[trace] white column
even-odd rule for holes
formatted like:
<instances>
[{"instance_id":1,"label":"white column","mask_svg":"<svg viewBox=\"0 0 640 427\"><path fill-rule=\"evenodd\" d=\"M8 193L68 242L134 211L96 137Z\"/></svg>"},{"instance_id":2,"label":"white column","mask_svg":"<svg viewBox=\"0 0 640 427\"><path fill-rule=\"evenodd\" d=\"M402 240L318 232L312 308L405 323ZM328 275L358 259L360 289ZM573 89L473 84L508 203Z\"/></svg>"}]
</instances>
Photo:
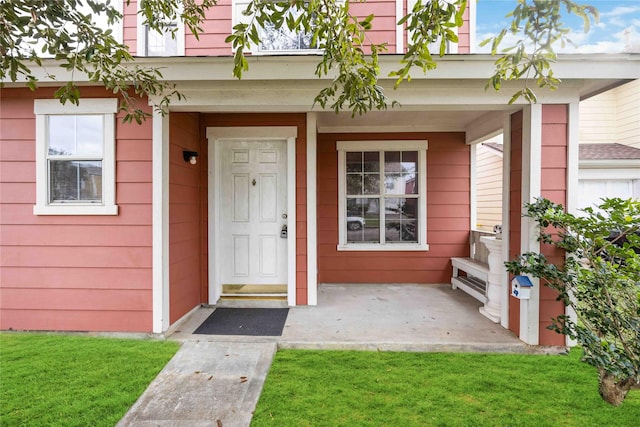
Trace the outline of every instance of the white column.
<instances>
[{"instance_id":1,"label":"white column","mask_svg":"<svg viewBox=\"0 0 640 427\"><path fill-rule=\"evenodd\" d=\"M161 333L167 330L169 325L169 200L169 117L163 115L154 109L152 120L152 221L152 325L153 333Z\"/></svg>"},{"instance_id":2,"label":"white column","mask_svg":"<svg viewBox=\"0 0 640 427\"><path fill-rule=\"evenodd\" d=\"M502 240L491 236L481 236L480 241L485 244L489 251L488 259L489 269L486 294L487 300L484 306L479 308L480 313L491 320L496 323L500 322L501 318L502 294L506 293L502 285L502 276L505 270L502 257Z\"/></svg>"},{"instance_id":3,"label":"white column","mask_svg":"<svg viewBox=\"0 0 640 427\"><path fill-rule=\"evenodd\" d=\"M508 261L509 256L510 223L510 219L511 157L511 114L505 114L503 121L503 179L502 202L502 233L503 237L502 244L502 262ZM509 283L506 268L502 275L501 282L503 289L501 311L501 324L505 329L509 329L509 294L508 289Z\"/></svg>"},{"instance_id":4,"label":"white column","mask_svg":"<svg viewBox=\"0 0 640 427\"><path fill-rule=\"evenodd\" d=\"M534 104L523 108L522 155L522 180L521 193L523 202L533 202L535 198L541 196L541 160L542 108L541 104ZM539 345L539 312L540 284L538 279L532 278L533 286L529 300L520 300L520 339L529 345ZM522 216L521 221L521 232L520 253L531 252L540 252L540 245L537 239L537 225L534 219ZM524 214L524 207L521 208Z\"/></svg>"},{"instance_id":5,"label":"white column","mask_svg":"<svg viewBox=\"0 0 640 427\"><path fill-rule=\"evenodd\" d=\"M317 305L317 193L317 113L309 112L307 115L307 173L306 178L307 200L307 305Z\"/></svg>"}]
</instances>

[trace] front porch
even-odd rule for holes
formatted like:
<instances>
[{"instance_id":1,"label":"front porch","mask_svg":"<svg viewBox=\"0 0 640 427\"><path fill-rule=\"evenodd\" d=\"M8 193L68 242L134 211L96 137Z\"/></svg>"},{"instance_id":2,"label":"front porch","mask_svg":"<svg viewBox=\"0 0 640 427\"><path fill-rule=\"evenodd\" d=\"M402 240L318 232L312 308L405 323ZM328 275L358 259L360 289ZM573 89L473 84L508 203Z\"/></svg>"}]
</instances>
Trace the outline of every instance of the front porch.
<instances>
[{"instance_id":1,"label":"front porch","mask_svg":"<svg viewBox=\"0 0 640 427\"><path fill-rule=\"evenodd\" d=\"M513 352L520 353L537 351L538 347L531 347L519 340L514 334L488 319L479 313L480 302L459 290L452 290L450 284L321 284L318 288L318 306L291 306L282 337L262 337L195 335L191 333L209 316L216 306L204 306L196 310L168 334L168 338L183 341L197 340L201 341L276 342L279 348L314 349L337 349L422 352L443 351Z\"/></svg>"}]
</instances>

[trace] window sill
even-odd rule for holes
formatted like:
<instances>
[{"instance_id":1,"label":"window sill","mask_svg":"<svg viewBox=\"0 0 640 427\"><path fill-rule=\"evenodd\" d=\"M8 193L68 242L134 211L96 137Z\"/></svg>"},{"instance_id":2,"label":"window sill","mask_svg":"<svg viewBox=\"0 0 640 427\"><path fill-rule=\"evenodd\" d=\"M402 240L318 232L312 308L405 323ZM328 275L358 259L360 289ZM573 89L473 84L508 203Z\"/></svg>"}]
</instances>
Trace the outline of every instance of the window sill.
<instances>
[{"instance_id":1,"label":"window sill","mask_svg":"<svg viewBox=\"0 0 640 427\"><path fill-rule=\"evenodd\" d=\"M33 205L33 211L34 215L118 215L118 205L97 205L99 206L91 205Z\"/></svg>"},{"instance_id":2,"label":"window sill","mask_svg":"<svg viewBox=\"0 0 640 427\"><path fill-rule=\"evenodd\" d=\"M388 244L384 245L376 244L343 244L337 246L337 251L391 251L395 252L400 251L429 251L429 244Z\"/></svg>"}]
</instances>

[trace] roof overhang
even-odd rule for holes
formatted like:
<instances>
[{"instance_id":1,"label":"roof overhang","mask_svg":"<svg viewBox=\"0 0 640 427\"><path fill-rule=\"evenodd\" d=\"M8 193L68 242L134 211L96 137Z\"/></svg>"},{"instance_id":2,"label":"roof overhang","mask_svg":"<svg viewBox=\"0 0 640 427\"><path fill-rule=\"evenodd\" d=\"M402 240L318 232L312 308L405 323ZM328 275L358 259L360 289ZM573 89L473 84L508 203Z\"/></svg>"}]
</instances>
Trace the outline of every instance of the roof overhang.
<instances>
[{"instance_id":1,"label":"roof overhang","mask_svg":"<svg viewBox=\"0 0 640 427\"><path fill-rule=\"evenodd\" d=\"M472 127L477 129L468 142L495 132L502 124L502 115L522 108L524 101L511 105L507 104L513 93L522 88L525 81L505 82L499 92L484 88L493 71L496 57L484 54L447 55L437 59L438 67L425 74L417 69L412 72L412 79L394 89L395 78L382 77L379 82L389 99L399 102L400 106L354 118L348 113L335 114L314 104L314 98L333 76L318 77L313 74L321 57L317 55L287 56L248 56L249 69L240 81L232 75L233 57L202 57L136 58L134 65L159 68L165 80L173 83L186 97L181 100L173 100L169 108L173 111L222 112L299 112L318 111L318 129L347 132L351 129L422 131L432 130L449 131L468 131ZM553 66L554 75L563 81L556 91L537 89L538 103L562 104L575 102L640 77L640 55L635 54L581 55L562 55ZM78 84L90 84L85 76L70 73L57 65L56 60L43 60L43 67L33 67L33 71L40 78L41 86L59 85L73 78ZM401 55L381 55L380 60L380 75L385 76L400 67ZM44 69L57 77L57 81L48 83ZM10 83L7 87L24 86L24 83Z\"/></svg>"}]
</instances>

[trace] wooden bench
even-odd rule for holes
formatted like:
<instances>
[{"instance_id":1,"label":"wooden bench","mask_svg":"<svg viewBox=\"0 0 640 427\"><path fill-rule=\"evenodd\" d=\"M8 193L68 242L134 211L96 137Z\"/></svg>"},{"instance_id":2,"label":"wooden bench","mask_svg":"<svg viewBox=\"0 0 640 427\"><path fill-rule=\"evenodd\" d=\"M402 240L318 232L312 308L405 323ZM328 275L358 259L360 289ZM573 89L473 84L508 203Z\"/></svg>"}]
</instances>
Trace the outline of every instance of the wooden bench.
<instances>
[{"instance_id":1,"label":"wooden bench","mask_svg":"<svg viewBox=\"0 0 640 427\"><path fill-rule=\"evenodd\" d=\"M484 304L488 300L486 294L489 270L489 265L470 258L451 258L453 269L453 274L451 280L452 288L455 289L459 288L471 296ZM460 275L461 271L466 273L466 275Z\"/></svg>"}]
</instances>

